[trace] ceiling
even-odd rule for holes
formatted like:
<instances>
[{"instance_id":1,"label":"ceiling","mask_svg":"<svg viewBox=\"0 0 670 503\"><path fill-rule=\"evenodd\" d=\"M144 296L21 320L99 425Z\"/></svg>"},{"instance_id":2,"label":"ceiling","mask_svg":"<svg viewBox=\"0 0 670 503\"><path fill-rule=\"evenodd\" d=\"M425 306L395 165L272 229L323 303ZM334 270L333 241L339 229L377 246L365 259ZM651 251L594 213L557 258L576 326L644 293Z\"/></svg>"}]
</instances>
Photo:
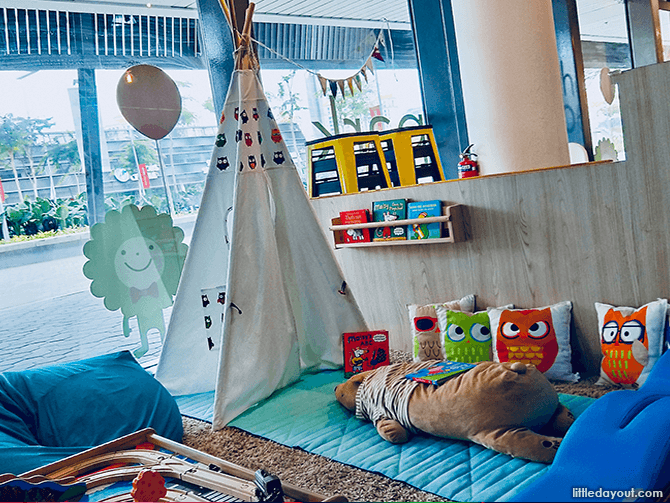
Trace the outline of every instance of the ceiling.
<instances>
[{"instance_id":1,"label":"ceiling","mask_svg":"<svg viewBox=\"0 0 670 503\"><path fill-rule=\"evenodd\" d=\"M344 3L330 0L255 0L254 20L259 22L313 24L358 27L389 27L395 29L410 29L408 0L348 0ZM181 17L197 16L196 0L148 0L144 2L137 0L20 0L0 0L0 8L4 5L16 7L18 2L23 7L57 8L71 10L75 4L79 11L86 12L117 13L121 8L125 13L133 14L140 10L143 15L151 11L158 15L170 15L166 12L178 10ZM149 1L152 8L146 8Z\"/></svg>"},{"instance_id":2,"label":"ceiling","mask_svg":"<svg viewBox=\"0 0 670 503\"><path fill-rule=\"evenodd\" d=\"M339 2L331 0L256 0L254 20L259 22L333 25L355 27L387 27L395 29L411 29L408 4L408 0L344 0ZM153 12L157 15L173 15L176 9L181 17L197 17L196 0L4 0L0 0L0 6L17 7L17 3L23 7L40 6L44 8L70 10L76 4L79 11L94 12L117 13L120 9L129 14ZM576 0L582 41L627 42L624 0ZM146 8L149 1L153 7Z\"/></svg>"}]
</instances>

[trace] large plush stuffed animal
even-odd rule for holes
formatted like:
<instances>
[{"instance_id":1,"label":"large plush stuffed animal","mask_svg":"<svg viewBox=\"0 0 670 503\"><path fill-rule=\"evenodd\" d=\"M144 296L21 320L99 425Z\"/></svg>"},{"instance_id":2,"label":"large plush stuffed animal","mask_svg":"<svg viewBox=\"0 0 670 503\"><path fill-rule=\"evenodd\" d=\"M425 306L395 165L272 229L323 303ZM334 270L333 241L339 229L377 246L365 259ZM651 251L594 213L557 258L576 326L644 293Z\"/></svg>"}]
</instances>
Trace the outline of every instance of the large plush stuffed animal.
<instances>
[{"instance_id":1,"label":"large plush stuffed animal","mask_svg":"<svg viewBox=\"0 0 670 503\"><path fill-rule=\"evenodd\" d=\"M557 393L543 374L531 364L482 362L466 372L454 376L439 386L408 380L405 375L430 366L436 361L415 363L400 363L357 374L335 388L336 398L341 404L360 418L372 421L382 438L393 443L408 442L411 433L420 431L441 437L472 441L502 453L539 462L551 463L563 437L575 417L559 402Z\"/></svg>"}]
</instances>

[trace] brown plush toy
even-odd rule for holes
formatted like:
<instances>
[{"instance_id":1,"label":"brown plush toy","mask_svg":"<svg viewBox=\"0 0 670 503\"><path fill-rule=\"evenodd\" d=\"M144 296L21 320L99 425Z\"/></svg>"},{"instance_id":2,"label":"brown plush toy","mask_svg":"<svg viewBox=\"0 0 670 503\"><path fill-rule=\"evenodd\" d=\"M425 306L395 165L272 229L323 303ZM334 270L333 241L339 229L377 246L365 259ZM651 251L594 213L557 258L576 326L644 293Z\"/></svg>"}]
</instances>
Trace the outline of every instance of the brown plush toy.
<instances>
[{"instance_id":1,"label":"brown plush toy","mask_svg":"<svg viewBox=\"0 0 670 503\"><path fill-rule=\"evenodd\" d=\"M392 443L408 442L411 433L421 431L441 437L472 441L486 447L512 456L550 464L565 433L575 418L559 401L557 393L544 375L533 366L520 363L482 362L472 369L451 378L439 386L408 380L405 375L430 366L433 362L400 363L357 374L335 388L336 397L339 402L358 417L372 421L381 437Z\"/></svg>"}]
</instances>

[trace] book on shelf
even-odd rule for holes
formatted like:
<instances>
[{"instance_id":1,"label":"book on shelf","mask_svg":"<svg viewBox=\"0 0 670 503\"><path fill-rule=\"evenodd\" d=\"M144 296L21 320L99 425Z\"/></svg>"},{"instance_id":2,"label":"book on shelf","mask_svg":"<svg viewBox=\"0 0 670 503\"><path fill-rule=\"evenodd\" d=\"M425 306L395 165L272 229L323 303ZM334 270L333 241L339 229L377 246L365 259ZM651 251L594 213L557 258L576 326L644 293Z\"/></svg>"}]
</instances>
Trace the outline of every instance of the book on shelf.
<instances>
[{"instance_id":1,"label":"book on shelf","mask_svg":"<svg viewBox=\"0 0 670 503\"><path fill-rule=\"evenodd\" d=\"M407 202L407 219L418 219L430 217L442 216L442 202L439 200L432 200L428 201ZM440 222L435 222L426 224L415 223L407 226L407 239L415 240L440 238L442 226Z\"/></svg>"},{"instance_id":2,"label":"book on shelf","mask_svg":"<svg viewBox=\"0 0 670 503\"><path fill-rule=\"evenodd\" d=\"M405 199L396 199L392 200L378 201L373 202L373 222L386 222L398 220L403 220L407 218L407 203ZM407 226L402 225L400 226L388 226L375 228L373 236L373 241L399 240L403 240L407 239Z\"/></svg>"},{"instance_id":3,"label":"book on shelf","mask_svg":"<svg viewBox=\"0 0 670 503\"><path fill-rule=\"evenodd\" d=\"M427 368L422 369L414 373L407 374L405 377L408 379L423 383L432 384L436 386L442 384L450 378L456 375L467 371L476 366L475 364L445 360L443 361L438 361L433 365Z\"/></svg>"},{"instance_id":4,"label":"book on shelf","mask_svg":"<svg viewBox=\"0 0 670 503\"><path fill-rule=\"evenodd\" d=\"M389 344L388 331L384 330L375 331L344 333L343 336L344 360L344 375L348 378L357 373L375 369L382 366L389 365Z\"/></svg>"},{"instance_id":5,"label":"book on shelf","mask_svg":"<svg viewBox=\"0 0 670 503\"><path fill-rule=\"evenodd\" d=\"M360 209L358 210L344 211L340 213L340 221L342 225L362 223L370 222L369 211L366 209ZM362 229L347 229L343 231L344 243L349 243L370 242L371 240L370 228L364 228Z\"/></svg>"}]
</instances>

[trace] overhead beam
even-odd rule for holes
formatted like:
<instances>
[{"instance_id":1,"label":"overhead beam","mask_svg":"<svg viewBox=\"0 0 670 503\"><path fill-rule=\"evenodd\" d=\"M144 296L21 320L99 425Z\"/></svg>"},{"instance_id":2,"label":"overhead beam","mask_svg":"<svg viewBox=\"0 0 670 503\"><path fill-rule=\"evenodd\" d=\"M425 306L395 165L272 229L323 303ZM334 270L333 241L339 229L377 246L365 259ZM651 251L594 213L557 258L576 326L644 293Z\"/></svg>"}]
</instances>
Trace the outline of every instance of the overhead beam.
<instances>
[{"instance_id":1,"label":"overhead beam","mask_svg":"<svg viewBox=\"0 0 670 503\"><path fill-rule=\"evenodd\" d=\"M659 0L626 0L627 25L631 49L632 59L634 68L655 64L663 62L663 51L661 39L659 13Z\"/></svg>"},{"instance_id":2,"label":"overhead beam","mask_svg":"<svg viewBox=\"0 0 670 503\"><path fill-rule=\"evenodd\" d=\"M224 103L234 68L234 60L233 56L234 48L231 30L222 8L218 0L197 0L197 6L200 20L201 38L209 72L213 103L217 116L223 109Z\"/></svg>"},{"instance_id":3,"label":"overhead beam","mask_svg":"<svg viewBox=\"0 0 670 503\"><path fill-rule=\"evenodd\" d=\"M450 0L409 0L410 16L413 27L423 104L427 124L432 124L446 179L454 179L458 177L457 165L460 153L468 144L468 138L464 108L452 10Z\"/></svg>"},{"instance_id":4,"label":"overhead beam","mask_svg":"<svg viewBox=\"0 0 670 503\"><path fill-rule=\"evenodd\" d=\"M576 0L552 0L553 13L561 75L568 141L580 144L585 148L592 161L592 144L584 75L584 67L579 29Z\"/></svg>"},{"instance_id":5,"label":"overhead beam","mask_svg":"<svg viewBox=\"0 0 670 503\"><path fill-rule=\"evenodd\" d=\"M102 160L100 139L99 116L95 75L95 70L89 69L78 69L78 82L83 151L84 157L83 162L86 172L87 204L89 224L91 226L104 220L105 211L104 198L104 189L102 171Z\"/></svg>"}]
</instances>

